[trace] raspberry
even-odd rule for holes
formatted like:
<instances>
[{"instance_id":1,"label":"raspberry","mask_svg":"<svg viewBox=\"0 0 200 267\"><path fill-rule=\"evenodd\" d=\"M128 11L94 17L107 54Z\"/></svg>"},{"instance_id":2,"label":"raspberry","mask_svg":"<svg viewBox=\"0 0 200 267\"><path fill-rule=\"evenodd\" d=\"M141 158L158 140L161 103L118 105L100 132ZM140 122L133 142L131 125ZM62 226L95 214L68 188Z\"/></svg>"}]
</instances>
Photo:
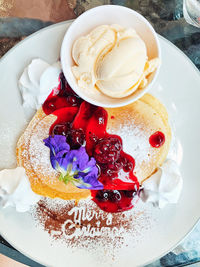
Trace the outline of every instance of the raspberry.
<instances>
[{"instance_id":1,"label":"raspberry","mask_svg":"<svg viewBox=\"0 0 200 267\"><path fill-rule=\"evenodd\" d=\"M132 169L133 171L134 165L132 162L129 161L124 165L123 170L126 172L130 172Z\"/></svg>"},{"instance_id":2,"label":"raspberry","mask_svg":"<svg viewBox=\"0 0 200 267\"><path fill-rule=\"evenodd\" d=\"M97 190L96 199L100 202L105 202L109 200L109 190L99 190L98 192Z\"/></svg>"},{"instance_id":3,"label":"raspberry","mask_svg":"<svg viewBox=\"0 0 200 267\"><path fill-rule=\"evenodd\" d=\"M121 196L120 191L116 190L112 190L114 191L110 191L109 198L111 202L115 203L120 201L121 200Z\"/></svg>"},{"instance_id":4,"label":"raspberry","mask_svg":"<svg viewBox=\"0 0 200 267\"><path fill-rule=\"evenodd\" d=\"M96 195L96 199L100 202L106 202L108 201L114 203L119 202L121 200L121 196L120 191L116 190L99 190Z\"/></svg>"},{"instance_id":5,"label":"raspberry","mask_svg":"<svg viewBox=\"0 0 200 267\"><path fill-rule=\"evenodd\" d=\"M133 198L136 194L137 192L133 190L123 190L124 195L128 198Z\"/></svg>"},{"instance_id":6,"label":"raspberry","mask_svg":"<svg viewBox=\"0 0 200 267\"><path fill-rule=\"evenodd\" d=\"M79 103L78 98L74 96L68 96L67 99L68 103L72 106L77 106Z\"/></svg>"},{"instance_id":7,"label":"raspberry","mask_svg":"<svg viewBox=\"0 0 200 267\"><path fill-rule=\"evenodd\" d=\"M111 163L115 162L119 158L121 149L122 149L122 145L120 139L119 139L115 137L108 137L110 138L101 139L96 145L94 151L94 156L97 161L98 162L103 164L107 163Z\"/></svg>"},{"instance_id":8,"label":"raspberry","mask_svg":"<svg viewBox=\"0 0 200 267\"><path fill-rule=\"evenodd\" d=\"M70 127L69 123L64 123L66 124L58 124L54 126L53 130L52 134L53 132L53 135L60 135L67 136L69 131Z\"/></svg>"},{"instance_id":9,"label":"raspberry","mask_svg":"<svg viewBox=\"0 0 200 267\"><path fill-rule=\"evenodd\" d=\"M83 130L81 129L72 129L69 134L69 137L68 137L71 148L76 149L83 145L85 141L85 135Z\"/></svg>"}]
</instances>

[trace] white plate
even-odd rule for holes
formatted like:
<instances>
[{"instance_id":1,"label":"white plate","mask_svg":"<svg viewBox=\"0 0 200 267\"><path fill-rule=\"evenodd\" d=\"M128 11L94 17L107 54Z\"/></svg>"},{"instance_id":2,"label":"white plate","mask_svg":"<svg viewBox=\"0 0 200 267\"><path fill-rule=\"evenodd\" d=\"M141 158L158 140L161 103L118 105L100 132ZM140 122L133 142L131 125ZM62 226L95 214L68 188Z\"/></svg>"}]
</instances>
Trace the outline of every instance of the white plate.
<instances>
[{"instance_id":1,"label":"white plate","mask_svg":"<svg viewBox=\"0 0 200 267\"><path fill-rule=\"evenodd\" d=\"M45 265L56 266L68 266L72 267L81 266L131 266L142 265L150 262L162 256L174 247L192 228L198 220L200 216L200 198L199 194L200 182L200 165L199 161L200 145L199 139L200 133L200 125L199 121L200 115L199 103L200 95L200 79L199 72L186 56L179 50L169 42L160 37L162 56L162 64L157 83L151 92L160 98L167 107L171 118L176 123L176 133L183 149L183 157L181 165L181 171L183 175L184 182L184 186L180 201L177 205L172 205L161 211L156 211L157 220L158 224L134 247L130 246L124 249L124 254L117 257L114 261L110 258L102 263L100 259L106 258L106 255L91 256L87 258L87 251L83 254L78 250L73 254L65 245L58 242L51 243L48 233L35 226L33 219L29 213L23 214L16 213L13 209L6 209L0 212L0 234L17 249L31 258ZM0 71L1 75L0 84L0 169L7 167L14 167L16 163L14 155L17 137L20 135L25 126L25 120L23 110L21 106L21 100L17 85L18 79L22 71L32 58L40 57L49 62L52 63L58 59L63 36L70 22L65 22L45 28L29 37L8 52L0 61Z\"/></svg>"}]
</instances>

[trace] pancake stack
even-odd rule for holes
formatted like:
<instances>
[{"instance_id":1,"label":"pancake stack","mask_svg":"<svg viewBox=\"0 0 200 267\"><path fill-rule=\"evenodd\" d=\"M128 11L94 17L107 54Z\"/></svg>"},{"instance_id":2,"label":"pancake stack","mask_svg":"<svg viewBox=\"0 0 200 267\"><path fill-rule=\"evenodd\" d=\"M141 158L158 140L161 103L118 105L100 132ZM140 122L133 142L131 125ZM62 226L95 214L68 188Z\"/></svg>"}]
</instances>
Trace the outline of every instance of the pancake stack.
<instances>
[{"instance_id":1,"label":"pancake stack","mask_svg":"<svg viewBox=\"0 0 200 267\"><path fill-rule=\"evenodd\" d=\"M119 135L123 141L123 150L135 159L135 166L134 173L141 184L146 179L163 163L167 156L171 139L171 132L168 120L168 115L166 109L156 98L149 94L147 94L135 102L127 106L118 108L112 108L106 109L108 113L108 120L107 129L108 133ZM49 130L51 126L57 118L55 115L46 115L41 107L37 112L20 138L17 144L17 159L18 165L25 168L27 176L29 177L32 189L36 193L46 197L55 198L57 197L62 199L80 201L78 200L87 198L91 196L90 190L84 189L79 189L71 184L66 184L58 179L59 173L54 170L51 165L49 153L49 148L45 146L43 140L49 136ZM160 147L156 148L151 146L149 142L149 137L157 131L161 131L165 136L165 143Z\"/></svg>"}]
</instances>

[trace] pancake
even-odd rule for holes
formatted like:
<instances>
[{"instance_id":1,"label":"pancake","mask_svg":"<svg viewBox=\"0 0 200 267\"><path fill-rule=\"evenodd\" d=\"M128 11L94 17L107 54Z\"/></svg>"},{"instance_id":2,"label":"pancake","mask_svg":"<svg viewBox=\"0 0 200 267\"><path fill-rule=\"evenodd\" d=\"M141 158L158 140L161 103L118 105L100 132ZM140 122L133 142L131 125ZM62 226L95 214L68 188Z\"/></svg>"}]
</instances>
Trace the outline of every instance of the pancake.
<instances>
[{"instance_id":1,"label":"pancake","mask_svg":"<svg viewBox=\"0 0 200 267\"><path fill-rule=\"evenodd\" d=\"M114 134L118 134L123 139L123 150L127 153L134 157L136 163L134 171L140 183L146 179L155 171L157 167L161 165L167 156L170 144L171 136L171 132L168 120L168 115L164 106L154 97L148 94L147 94L139 100L127 106L118 108L106 109L108 113L108 117L107 132ZM59 174L51 167L49 153L49 149L44 144L43 140L49 136L49 128L55 121L57 117L53 114L46 116L41 107L37 112L20 138L17 144L17 159L18 165L25 168L27 176L29 177L32 189L35 193L53 198L58 197L67 200L73 199L77 201L87 198L91 196L90 190L84 189L79 189L70 183L66 184L58 179ZM149 137L157 131L160 131L164 133L165 137L165 144L159 148L154 148L149 145Z\"/></svg>"},{"instance_id":2,"label":"pancake","mask_svg":"<svg viewBox=\"0 0 200 267\"><path fill-rule=\"evenodd\" d=\"M23 166L30 181L32 190L36 193L40 195L49 197L54 198L58 197L67 200L73 199L77 201L87 198L91 195L89 190L80 189L74 186L70 183L66 184L58 180L59 174L51 167L49 152L49 148L45 146L43 140L49 136L49 130L50 126L54 123L57 117L53 115L46 116L41 107L35 115L28 126L24 133L20 138L17 145L17 161L19 166Z\"/></svg>"},{"instance_id":3,"label":"pancake","mask_svg":"<svg viewBox=\"0 0 200 267\"><path fill-rule=\"evenodd\" d=\"M135 102L127 106L122 107L118 108L111 108L107 109L108 114L108 118L107 131L110 133L120 135L123 141L123 151L131 155L135 160L135 166L134 173L137 177L139 182L141 183L151 175L156 170L158 166L162 165L167 156L169 150L171 138L171 131L168 120L168 115L166 109L160 102L160 101L150 94L147 94ZM161 147L157 148L152 147L149 142L149 136L158 131L164 133L165 137L165 143Z\"/></svg>"}]
</instances>

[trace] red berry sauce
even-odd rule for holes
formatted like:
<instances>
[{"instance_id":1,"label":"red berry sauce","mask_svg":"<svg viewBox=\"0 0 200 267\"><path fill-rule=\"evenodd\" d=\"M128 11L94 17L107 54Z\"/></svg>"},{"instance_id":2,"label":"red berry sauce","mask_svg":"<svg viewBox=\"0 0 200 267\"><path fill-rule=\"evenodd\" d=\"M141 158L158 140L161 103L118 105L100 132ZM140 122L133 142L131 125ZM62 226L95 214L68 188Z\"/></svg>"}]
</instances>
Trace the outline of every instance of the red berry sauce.
<instances>
[{"instance_id":1,"label":"red berry sauce","mask_svg":"<svg viewBox=\"0 0 200 267\"><path fill-rule=\"evenodd\" d=\"M70 123L72 122L76 115L78 111L78 107L63 107L65 108L58 109L52 113L53 115L57 116L57 118L56 120L50 128L49 134L51 135L58 134L64 135L66 135L61 133L62 131L61 129L62 127L64 131L64 126L68 128L70 127ZM66 129L65 130L66 132Z\"/></svg>"},{"instance_id":2,"label":"red berry sauce","mask_svg":"<svg viewBox=\"0 0 200 267\"><path fill-rule=\"evenodd\" d=\"M165 142L165 136L162 132L158 131L156 132L150 136L149 141L150 145L153 147L158 148L162 146Z\"/></svg>"},{"instance_id":3,"label":"red berry sauce","mask_svg":"<svg viewBox=\"0 0 200 267\"><path fill-rule=\"evenodd\" d=\"M66 107L79 107L82 101L82 99L78 97L75 93L71 88L67 82L65 78L63 73L61 73L59 77L59 83L58 88L54 89L48 97L44 103L42 107L44 112L48 115L59 109Z\"/></svg>"},{"instance_id":4,"label":"red berry sauce","mask_svg":"<svg viewBox=\"0 0 200 267\"><path fill-rule=\"evenodd\" d=\"M138 193L134 190L128 190L130 191L124 190L101 190L97 191L93 190L92 192L93 200L102 210L109 212L120 212L128 210L132 208L133 208L133 199L137 194Z\"/></svg>"},{"instance_id":5,"label":"red berry sauce","mask_svg":"<svg viewBox=\"0 0 200 267\"><path fill-rule=\"evenodd\" d=\"M46 114L53 114L57 116L57 121L50 127L50 135L58 134L66 136L66 139L72 149L77 149L86 142L86 150L89 155L90 156L94 157L99 167L99 180L104 186L104 190L95 190L91 191L93 201L103 210L109 212L120 212L133 208L133 200L139 189L139 183L133 172L135 165L135 160L123 151L123 145L120 136L108 134L106 130L108 116L107 112L104 108L95 106L88 103L79 98L72 90L64 78L63 73L60 76L60 83L57 90L54 90L49 96L43 105L43 109Z\"/></svg>"}]
</instances>

